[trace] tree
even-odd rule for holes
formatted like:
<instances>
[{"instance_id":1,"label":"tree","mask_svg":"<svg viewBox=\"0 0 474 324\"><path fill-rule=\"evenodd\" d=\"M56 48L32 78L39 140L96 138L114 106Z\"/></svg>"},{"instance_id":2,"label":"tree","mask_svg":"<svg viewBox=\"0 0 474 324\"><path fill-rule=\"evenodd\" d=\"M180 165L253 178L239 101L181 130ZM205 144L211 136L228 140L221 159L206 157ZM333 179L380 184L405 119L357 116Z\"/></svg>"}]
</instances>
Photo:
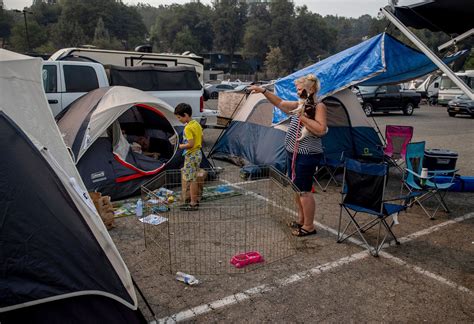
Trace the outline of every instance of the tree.
<instances>
[{"instance_id":1,"label":"tree","mask_svg":"<svg viewBox=\"0 0 474 324\"><path fill-rule=\"evenodd\" d=\"M306 6L296 8L296 16L294 20L294 36L292 40L294 48L298 49L294 54L294 60L293 67L302 68L307 65L313 64L317 61L319 57L326 56L329 54L335 43L335 32L327 26L324 20L320 15L309 12Z\"/></svg>"},{"instance_id":2,"label":"tree","mask_svg":"<svg viewBox=\"0 0 474 324\"><path fill-rule=\"evenodd\" d=\"M168 6L161 6L155 23L152 27L150 33L154 43L160 51L168 51L173 52L180 51L184 48L187 50L191 50L196 53L205 52L211 50L213 37L212 26L212 8L199 3L188 3L184 5L175 4ZM188 44L182 42L186 39L190 41ZM180 41L176 42L179 33Z\"/></svg>"},{"instance_id":3,"label":"tree","mask_svg":"<svg viewBox=\"0 0 474 324\"><path fill-rule=\"evenodd\" d=\"M263 62L266 56L268 49L269 36L268 34L271 29L271 19L270 14L267 9L266 4L256 3L250 5L250 14L247 22L245 26L245 30L243 40L243 48L242 52L244 57L249 58L257 58L258 61Z\"/></svg>"},{"instance_id":4,"label":"tree","mask_svg":"<svg viewBox=\"0 0 474 324\"><path fill-rule=\"evenodd\" d=\"M275 0L270 3L271 29L272 33L269 34L269 45L272 47L278 47L287 63L287 70L293 70L296 66L295 56L298 49L293 46L293 39L295 35L294 14L294 6L293 2L285 0Z\"/></svg>"},{"instance_id":5,"label":"tree","mask_svg":"<svg viewBox=\"0 0 474 324\"><path fill-rule=\"evenodd\" d=\"M228 68L230 74L232 71L232 64L235 52L241 44L244 31L244 27L246 20L247 6L244 2L240 2L236 0L222 0L214 3L214 20L213 25L214 35L214 50L221 50L229 55L229 64Z\"/></svg>"},{"instance_id":6,"label":"tree","mask_svg":"<svg viewBox=\"0 0 474 324\"><path fill-rule=\"evenodd\" d=\"M65 16L61 16L59 20L58 24L56 24L53 30L53 42L57 48L70 47L75 47L79 46L87 41L86 35L84 33L83 29L77 21L67 21Z\"/></svg>"},{"instance_id":7,"label":"tree","mask_svg":"<svg viewBox=\"0 0 474 324\"><path fill-rule=\"evenodd\" d=\"M189 28L190 27L185 26L183 29L176 34L176 37L173 43L173 49L179 53L186 52L184 51L189 51L197 53L200 48L200 44L199 44L197 39L194 36Z\"/></svg>"},{"instance_id":8,"label":"tree","mask_svg":"<svg viewBox=\"0 0 474 324\"><path fill-rule=\"evenodd\" d=\"M9 12L0 7L0 34L1 44L0 44L2 48L5 46L6 40L10 36L13 23L13 18Z\"/></svg>"},{"instance_id":9,"label":"tree","mask_svg":"<svg viewBox=\"0 0 474 324\"><path fill-rule=\"evenodd\" d=\"M268 53L266 57L265 63L266 69L268 74L270 74L272 78L276 78L280 76L284 75L288 73L287 67L286 60L280 48L276 47L272 47Z\"/></svg>"},{"instance_id":10,"label":"tree","mask_svg":"<svg viewBox=\"0 0 474 324\"><path fill-rule=\"evenodd\" d=\"M11 45L14 51L25 52L34 51L35 48L40 46L47 42L48 37L45 32L44 27L40 26L35 20L27 18L28 30L28 39L26 36L26 30L24 22L22 21L17 22L12 28ZM27 43L29 38L29 44Z\"/></svg>"}]
</instances>

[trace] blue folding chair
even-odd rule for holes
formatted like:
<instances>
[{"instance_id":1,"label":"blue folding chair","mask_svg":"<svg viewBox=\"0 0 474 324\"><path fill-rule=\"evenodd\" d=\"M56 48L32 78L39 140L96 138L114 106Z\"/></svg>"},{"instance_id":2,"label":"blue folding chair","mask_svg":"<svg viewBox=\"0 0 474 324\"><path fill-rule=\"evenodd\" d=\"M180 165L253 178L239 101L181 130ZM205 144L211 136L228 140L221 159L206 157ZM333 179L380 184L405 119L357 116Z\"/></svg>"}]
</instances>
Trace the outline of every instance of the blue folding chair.
<instances>
[{"instance_id":1,"label":"blue folding chair","mask_svg":"<svg viewBox=\"0 0 474 324\"><path fill-rule=\"evenodd\" d=\"M388 236L392 237L396 244L400 244L397 239L392 230L394 223L393 216L406 209L410 197L400 197L388 200L384 200L385 189L387 180L388 170L388 165L385 163L364 163L351 159L346 159L344 166L344 172L342 198L338 228L338 238L337 242L340 243L358 233L369 252L374 256L378 255ZM370 229L378 224L377 240L375 246L371 246L368 242L366 235ZM345 225L342 224L343 214L349 216ZM369 215L369 221L366 216L362 221L359 214ZM385 231L385 235L381 239L381 231L383 227ZM404 204L391 203L399 200ZM388 218L392 215L392 220L389 225ZM341 230L342 226L345 228Z\"/></svg>"},{"instance_id":2,"label":"blue folding chair","mask_svg":"<svg viewBox=\"0 0 474 324\"><path fill-rule=\"evenodd\" d=\"M410 143L407 145L406 160L406 166L404 180L402 183L402 191L404 186L408 191L412 199L408 207L410 207L417 203L431 220L435 215L441 206L448 214L450 212L445 200L445 197L450 188L454 185L454 179L455 173L459 170L428 170L428 177L422 177L421 173L423 165L425 146L425 142L420 142ZM439 202L434 210L431 214L422 203L433 197ZM436 183L434 180L434 176L444 174L452 174L451 182L441 183Z\"/></svg>"}]
</instances>

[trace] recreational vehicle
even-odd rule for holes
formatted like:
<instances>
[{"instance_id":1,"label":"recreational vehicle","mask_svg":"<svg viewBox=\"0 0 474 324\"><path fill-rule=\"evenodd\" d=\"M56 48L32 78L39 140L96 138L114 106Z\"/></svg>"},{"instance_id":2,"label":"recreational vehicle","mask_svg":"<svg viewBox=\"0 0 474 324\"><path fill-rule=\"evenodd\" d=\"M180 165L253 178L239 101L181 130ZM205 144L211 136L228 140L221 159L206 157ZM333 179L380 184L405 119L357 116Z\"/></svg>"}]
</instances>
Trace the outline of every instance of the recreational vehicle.
<instances>
[{"instance_id":1,"label":"recreational vehicle","mask_svg":"<svg viewBox=\"0 0 474 324\"><path fill-rule=\"evenodd\" d=\"M455 83L450 80L446 74L443 74L441 80L439 92L438 97L438 102L440 105L447 106L449 101L455 98L464 94L464 93ZM464 72L457 72L456 75L463 80L466 85L472 89L474 88L474 70L467 70Z\"/></svg>"},{"instance_id":2,"label":"recreational vehicle","mask_svg":"<svg viewBox=\"0 0 474 324\"><path fill-rule=\"evenodd\" d=\"M166 53L154 53L127 51L123 51L83 48L64 48L52 54L49 60L54 61L59 61L63 60L72 61L84 61L100 63L104 65L112 65L129 67L136 66L158 66L163 67L186 66L194 67L198 75L199 80L203 85L204 69L204 58L191 53L178 54Z\"/></svg>"}]
</instances>

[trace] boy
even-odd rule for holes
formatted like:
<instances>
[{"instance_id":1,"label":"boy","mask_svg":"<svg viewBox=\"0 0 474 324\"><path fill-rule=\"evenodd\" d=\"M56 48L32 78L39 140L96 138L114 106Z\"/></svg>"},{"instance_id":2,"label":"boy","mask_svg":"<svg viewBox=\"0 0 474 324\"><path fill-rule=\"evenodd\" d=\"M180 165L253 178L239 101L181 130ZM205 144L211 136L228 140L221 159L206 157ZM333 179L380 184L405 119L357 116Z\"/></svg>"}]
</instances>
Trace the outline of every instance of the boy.
<instances>
[{"instance_id":1,"label":"boy","mask_svg":"<svg viewBox=\"0 0 474 324\"><path fill-rule=\"evenodd\" d=\"M183 143L179 145L179 149L184 149L183 155L185 156L184 165L182 169L182 175L185 181L190 183L190 203L182 208L183 210L192 211L198 209L198 191L197 174L202 158L201 148L202 144L202 128L199 123L192 118L192 110L191 106L185 103L180 103L175 108L174 113L178 120L185 125L183 137Z\"/></svg>"}]
</instances>

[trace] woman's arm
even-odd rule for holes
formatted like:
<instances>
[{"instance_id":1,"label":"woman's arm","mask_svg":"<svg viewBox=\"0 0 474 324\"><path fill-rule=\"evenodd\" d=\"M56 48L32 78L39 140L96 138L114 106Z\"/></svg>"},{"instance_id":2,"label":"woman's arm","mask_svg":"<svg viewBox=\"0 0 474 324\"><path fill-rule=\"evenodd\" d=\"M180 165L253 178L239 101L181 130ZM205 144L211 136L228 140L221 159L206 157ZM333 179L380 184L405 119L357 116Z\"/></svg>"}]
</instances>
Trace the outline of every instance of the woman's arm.
<instances>
[{"instance_id":1,"label":"woman's arm","mask_svg":"<svg viewBox=\"0 0 474 324\"><path fill-rule=\"evenodd\" d=\"M315 119L308 118L305 114L301 114L301 123L313 134L317 136L324 136L327 131L327 112L326 107L323 103L319 103L316 107L316 112Z\"/></svg>"},{"instance_id":2,"label":"woman's arm","mask_svg":"<svg viewBox=\"0 0 474 324\"><path fill-rule=\"evenodd\" d=\"M285 101L280 98L270 91L265 88L253 85L248 88L248 90L259 93L262 93L270 102L271 103L287 114L291 113L290 112L298 107L298 102L296 101Z\"/></svg>"}]
</instances>

